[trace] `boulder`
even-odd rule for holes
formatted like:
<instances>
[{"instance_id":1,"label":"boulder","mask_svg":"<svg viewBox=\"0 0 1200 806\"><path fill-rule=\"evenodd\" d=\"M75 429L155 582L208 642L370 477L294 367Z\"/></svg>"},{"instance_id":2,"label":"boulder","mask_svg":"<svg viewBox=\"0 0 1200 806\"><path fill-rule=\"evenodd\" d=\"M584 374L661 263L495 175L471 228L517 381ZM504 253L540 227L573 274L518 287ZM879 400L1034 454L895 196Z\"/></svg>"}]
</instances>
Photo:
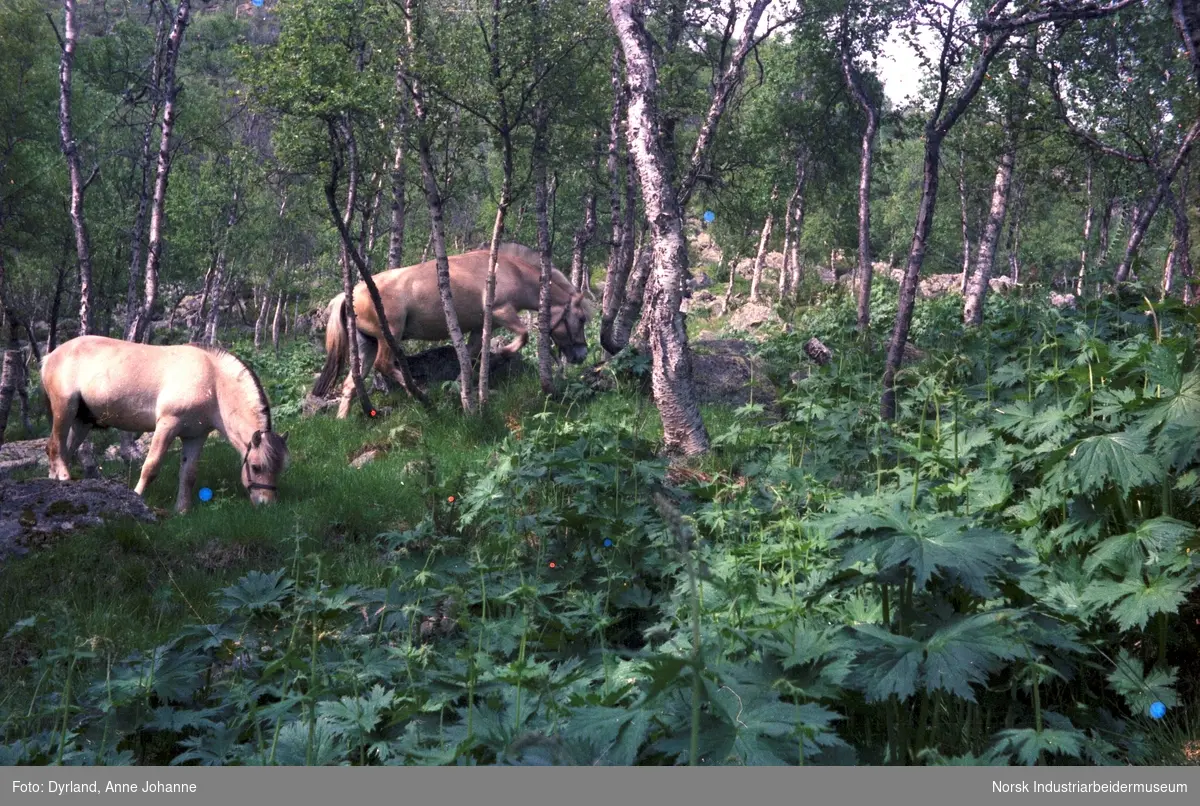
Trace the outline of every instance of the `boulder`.
<instances>
[{"instance_id":1,"label":"boulder","mask_svg":"<svg viewBox=\"0 0 1200 806\"><path fill-rule=\"evenodd\" d=\"M372 449L367 450L360 454L350 462L351 466L357 469L362 467L376 460L381 454L381 450Z\"/></svg>"},{"instance_id":2,"label":"boulder","mask_svg":"<svg viewBox=\"0 0 1200 806\"><path fill-rule=\"evenodd\" d=\"M121 460L135 462L139 462L145 459L153 437L153 433L145 433L127 445L120 443L108 446L103 455L103 460L110 461Z\"/></svg>"},{"instance_id":3,"label":"boulder","mask_svg":"<svg viewBox=\"0 0 1200 806\"><path fill-rule=\"evenodd\" d=\"M700 340L693 343L693 377L700 381L695 386L701 404L720 404L738 407L754 402L763 404L769 416L779 418L776 389L769 379L763 362L752 354L750 342L732 339Z\"/></svg>"},{"instance_id":4,"label":"boulder","mask_svg":"<svg viewBox=\"0 0 1200 806\"><path fill-rule=\"evenodd\" d=\"M140 496L122 482L106 479L88 479L64 482L48 479L36 479L24 481L0 480L0 564L9 556L27 553L30 548L45 544L64 534L99 525L108 520L130 517L143 522L154 522L157 518Z\"/></svg>"},{"instance_id":5,"label":"boulder","mask_svg":"<svg viewBox=\"0 0 1200 806\"><path fill-rule=\"evenodd\" d=\"M918 295L923 298L929 298L940 297L950 293L961 294L961 284L962 276L960 272L931 275L921 280L918 285Z\"/></svg>"},{"instance_id":6,"label":"boulder","mask_svg":"<svg viewBox=\"0 0 1200 806\"><path fill-rule=\"evenodd\" d=\"M770 305L759 302L745 304L737 309L731 316L729 320L729 328L736 330L747 331L752 330L768 322L777 321L778 318Z\"/></svg>"},{"instance_id":7,"label":"boulder","mask_svg":"<svg viewBox=\"0 0 1200 806\"><path fill-rule=\"evenodd\" d=\"M1049 301L1052 306L1061 309L1075 309L1077 301L1075 294L1071 293L1061 294L1051 291L1049 295Z\"/></svg>"},{"instance_id":8,"label":"boulder","mask_svg":"<svg viewBox=\"0 0 1200 806\"><path fill-rule=\"evenodd\" d=\"M699 264L717 265L721 262L722 256L722 252L710 235L704 231L700 231L691 239Z\"/></svg>"}]
</instances>

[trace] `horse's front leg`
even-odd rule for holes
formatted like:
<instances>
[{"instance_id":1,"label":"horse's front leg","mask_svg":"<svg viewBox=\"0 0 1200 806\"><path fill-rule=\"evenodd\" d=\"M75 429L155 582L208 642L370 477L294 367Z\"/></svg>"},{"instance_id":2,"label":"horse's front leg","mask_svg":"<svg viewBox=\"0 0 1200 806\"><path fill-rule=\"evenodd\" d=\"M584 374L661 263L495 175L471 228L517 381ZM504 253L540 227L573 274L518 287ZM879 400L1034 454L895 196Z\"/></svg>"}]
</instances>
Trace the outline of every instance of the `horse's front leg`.
<instances>
[{"instance_id":1,"label":"horse's front leg","mask_svg":"<svg viewBox=\"0 0 1200 806\"><path fill-rule=\"evenodd\" d=\"M514 340L500 349L500 353L514 354L520 351L527 342L529 333L518 311L511 304L493 310L493 321L501 325L517 336Z\"/></svg>"},{"instance_id":2,"label":"horse's front leg","mask_svg":"<svg viewBox=\"0 0 1200 806\"><path fill-rule=\"evenodd\" d=\"M175 508L177 512L185 512L190 509L198 471L198 460L207 435L196 437L190 437L182 440L180 475L179 486Z\"/></svg>"},{"instance_id":3,"label":"horse's front leg","mask_svg":"<svg viewBox=\"0 0 1200 806\"><path fill-rule=\"evenodd\" d=\"M158 422L151 441L145 462L142 469L138 483L135 488L135 493L142 496L146 488L157 476L161 462L176 435L179 423L173 419L163 419Z\"/></svg>"}]
</instances>

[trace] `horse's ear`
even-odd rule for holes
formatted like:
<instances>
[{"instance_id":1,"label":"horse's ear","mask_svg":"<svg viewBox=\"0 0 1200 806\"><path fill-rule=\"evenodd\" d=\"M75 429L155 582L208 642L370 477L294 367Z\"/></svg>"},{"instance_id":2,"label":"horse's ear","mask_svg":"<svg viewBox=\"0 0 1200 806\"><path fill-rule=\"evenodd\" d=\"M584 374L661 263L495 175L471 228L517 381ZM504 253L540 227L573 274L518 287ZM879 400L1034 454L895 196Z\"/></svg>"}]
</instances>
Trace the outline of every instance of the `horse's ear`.
<instances>
[{"instance_id":1,"label":"horse's ear","mask_svg":"<svg viewBox=\"0 0 1200 806\"><path fill-rule=\"evenodd\" d=\"M260 447L262 440L262 433L260 430L256 430L253 434L251 439L251 443L254 448Z\"/></svg>"},{"instance_id":2,"label":"horse's ear","mask_svg":"<svg viewBox=\"0 0 1200 806\"><path fill-rule=\"evenodd\" d=\"M596 309L596 304L583 293L579 293L575 295L573 302L581 309L584 316L590 319Z\"/></svg>"},{"instance_id":3,"label":"horse's ear","mask_svg":"<svg viewBox=\"0 0 1200 806\"><path fill-rule=\"evenodd\" d=\"M289 431L285 431L281 436L282 441L285 445L287 444L290 432Z\"/></svg>"}]
</instances>

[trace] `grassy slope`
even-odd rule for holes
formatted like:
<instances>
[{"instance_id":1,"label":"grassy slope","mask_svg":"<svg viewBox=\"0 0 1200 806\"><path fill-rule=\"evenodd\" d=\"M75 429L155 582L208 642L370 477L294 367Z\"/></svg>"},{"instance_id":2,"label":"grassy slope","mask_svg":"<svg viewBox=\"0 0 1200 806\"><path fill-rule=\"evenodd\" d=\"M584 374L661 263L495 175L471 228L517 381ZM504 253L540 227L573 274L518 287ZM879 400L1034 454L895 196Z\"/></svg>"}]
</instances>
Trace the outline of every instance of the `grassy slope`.
<instances>
[{"instance_id":1,"label":"grassy slope","mask_svg":"<svg viewBox=\"0 0 1200 806\"><path fill-rule=\"evenodd\" d=\"M0 600L0 634L33 612L53 618L58 639L66 633L105 647L110 658L131 649L152 647L188 624L212 622L217 616L214 593L250 571L285 567L299 553L319 557L323 581L333 585L388 586L397 570L386 558L376 535L411 528L431 509L431 498L447 509L469 470L485 467L493 450L512 428L528 427L543 416L581 422L634 424L636 434L657 440L659 424L651 403L627 392L613 391L568 404L544 404L532 372L514 379L493 395L490 410L482 419L463 419L451 390L438 390L432 413L398 397L375 402L395 408L379 421L336 420L327 414L303 420L292 413L318 354L309 344L290 345L279 359L264 353L253 358L277 407L278 430L290 430L293 462L281 486L282 503L272 508L251 508L236 479L237 457L225 443L211 442L201 459L200 482L216 492L213 503L200 505L187 517L169 517L154 526L116 524L71 536L13 563L0 572L5 594ZM49 632L25 632L0 647L0 706L27 701L36 682L27 675L26 659L52 649ZM177 478L177 451L173 451L146 497L153 507L171 507ZM713 436L733 434L744 420L726 408L706 407L706 422ZM765 533L728 544L729 557L752 550L763 573L763 550L774 551L773 538ZM852 350L840 350L835 374L852 365L874 378L873 358ZM746 450L717 451L701 463L704 470L731 470ZM860 453L864 447L847 436L863 418L860 408L843 426L831 418L827 435L845 437L845 445ZM385 446L388 452L360 470L349 466L350 458L370 446ZM720 331L724 322L693 315L688 326L693 338L702 330ZM120 464L105 467L106 473L132 483L139 468ZM430 487L415 464L432 456L437 477ZM856 396L844 381L833 384L834 408L842 395ZM837 443L812 443L811 451L840 450ZM829 467L849 466L849 453L834 457ZM891 322L886 310L877 317L877 328ZM765 432L747 431L748 439L768 439ZM1178 748L1182 739L1174 735L1163 745ZM924 325L919 321L914 332L919 341Z\"/></svg>"}]
</instances>

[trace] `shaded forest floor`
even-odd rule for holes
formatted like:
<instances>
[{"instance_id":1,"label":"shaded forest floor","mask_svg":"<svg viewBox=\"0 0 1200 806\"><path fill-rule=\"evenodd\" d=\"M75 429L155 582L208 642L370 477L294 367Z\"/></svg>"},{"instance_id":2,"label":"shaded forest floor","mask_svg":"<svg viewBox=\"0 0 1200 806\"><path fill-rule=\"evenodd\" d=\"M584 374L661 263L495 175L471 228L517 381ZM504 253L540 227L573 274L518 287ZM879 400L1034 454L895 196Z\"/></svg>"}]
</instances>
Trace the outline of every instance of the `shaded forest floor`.
<instances>
[{"instance_id":1,"label":"shaded forest floor","mask_svg":"<svg viewBox=\"0 0 1200 806\"><path fill-rule=\"evenodd\" d=\"M1194 763L1199 760L1194 657L1200 646L1196 523L1200 513L1200 375L1195 366L1196 312L1166 307L1152 316L1105 301L1070 313L1016 299L994 301L985 333L961 334L954 300L922 303L912 341L929 354L905 368L900 419L888 425L877 418L881 351L894 311L894 289L879 283L870 346L853 334L853 305L844 289L829 289L807 310L780 310L749 349L768 377L779 412L769 414L761 401L704 407L715 451L700 461L672 466L658 457L660 424L644 388L645 357L620 357L601 388L573 369L563 399L544 403L532 370L498 387L484 416L464 419L451 386L434 389L432 412L393 394L375 401L390 410L379 421L298 415L321 352L306 342L288 343L278 355L231 345L259 371L294 454L275 507L252 508L237 482L237 455L224 443L211 441L202 455L198 482L214 491L213 501L154 524L118 522L68 535L0 568L0 763L685 763L696 727L702 763ZM177 448L145 498L164 513L175 500ZM800 350L815 335L834 349L834 362L818 369ZM728 319L692 314L691 335L727 335ZM141 464L109 460L102 473L132 486ZM1168 706L1165 720L1146 716L1152 701Z\"/></svg>"}]
</instances>

